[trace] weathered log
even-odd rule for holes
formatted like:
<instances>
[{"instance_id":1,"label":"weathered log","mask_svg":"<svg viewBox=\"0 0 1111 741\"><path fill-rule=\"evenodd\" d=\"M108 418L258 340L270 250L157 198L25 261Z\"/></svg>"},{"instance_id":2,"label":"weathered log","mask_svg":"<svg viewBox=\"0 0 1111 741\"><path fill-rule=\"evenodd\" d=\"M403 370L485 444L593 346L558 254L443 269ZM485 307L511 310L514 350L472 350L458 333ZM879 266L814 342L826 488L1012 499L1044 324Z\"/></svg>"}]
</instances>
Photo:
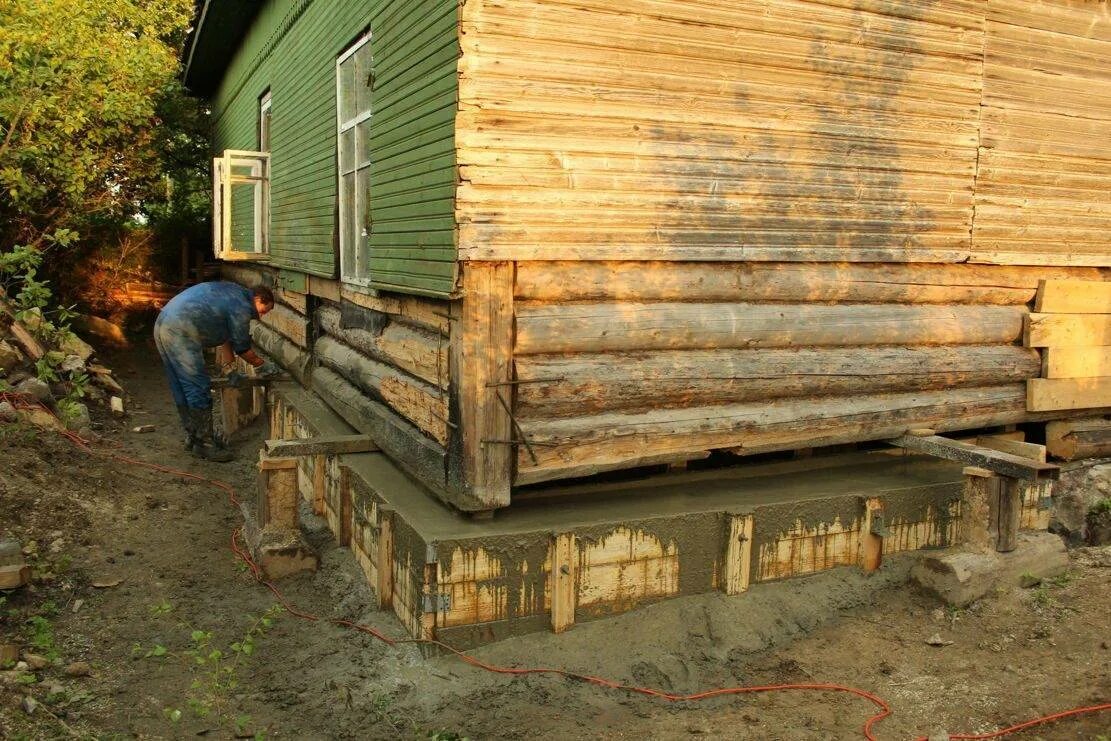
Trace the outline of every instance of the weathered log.
<instances>
[{"instance_id":1,"label":"weathered log","mask_svg":"<svg viewBox=\"0 0 1111 741\"><path fill-rule=\"evenodd\" d=\"M559 262L522 262L517 268L515 293L519 300L546 301L622 300L629 301L766 301L1022 305L1034 299L1039 280L1051 277L1101 279L1099 269L930 264L802 263L597 262L563 261Z\"/></svg>"},{"instance_id":2,"label":"weathered log","mask_svg":"<svg viewBox=\"0 0 1111 741\"><path fill-rule=\"evenodd\" d=\"M517 358L517 410L522 418L570 416L619 410L641 410L692 405L703 406L799 396L829 396L996 385L1019 382L1038 375L1040 362L1037 351L1008 345L996 346L975 346L769 349L737 349L601 353L577 355L528 355Z\"/></svg>"},{"instance_id":3,"label":"weathered log","mask_svg":"<svg viewBox=\"0 0 1111 741\"><path fill-rule=\"evenodd\" d=\"M638 414L611 413L570 418L521 421L522 430L532 445L535 463L522 445L518 447L518 484L575 476L582 468L593 472L622 467L627 461L725 448L744 455L809 446L815 447L898 436L912 427L926 427L941 431L984 427L1021 422L1029 418L1025 406L1025 389L1020 383L994 387L830 398L803 398L707 407L656 410Z\"/></svg>"},{"instance_id":4,"label":"weathered log","mask_svg":"<svg viewBox=\"0 0 1111 741\"><path fill-rule=\"evenodd\" d=\"M310 381L312 358L308 352L303 350L274 330L259 322L252 322L251 329L251 334L254 345L266 355L273 359L275 363L284 368L299 382L303 385L308 386Z\"/></svg>"},{"instance_id":5,"label":"weathered log","mask_svg":"<svg viewBox=\"0 0 1111 741\"><path fill-rule=\"evenodd\" d=\"M1096 418L1049 422L1046 426L1046 441L1049 455L1069 461L1084 458L1093 458L1111 456L1111 419Z\"/></svg>"},{"instance_id":6,"label":"weathered log","mask_svg":"<svg viewBox=\"0 0 1111 741\"><path fill-rule=\"evenodd\" d=\"M317 312L322 330L367 355L396 366L430 383L446 388L449 384L448 365L448 344L446 339L438 333L393 321L389 321L380 333L354 328L342 327L340 309L326 305Z\"/></svg>"},{"instance_id":7,"label":"weathered log","mask_svg":"<svg viewBox=\"0 0 1111 741\"><path fill-rule=\"evenodd\" d=\"M314 351L319 362L331 368L351 382L377 399L383 401L441 443L446 445L447 435L447 407L446 398L440 389L408 375L391 366L365 356L329 336L320 338L315 344Z\"/></svg>"},{"instance_id":8,"label":"weathered log","mask_svg":"<svg viewBox=\"0 0 1111 741\"><path fill-rule=\"evenodd\" d=\"M1023 307L985 306L761 304L731 303L600 303L560 305L531 303L518 305L516 354L666 349L696 349L905 344L1011 344L1022 336Z\"/></svg>"},{"instance_id":9,"label":"weathered log","mask_svg":"<svg viewBox=\"0 0 1111 741\"><path fill-rule=\"evenodd\" d=\"M279 304L274 306L271 310L261 318L262 323L275 330L300 347L304 348L308 346L309 324L307 317L285 306Z\"/></svg>"}]
</instances>

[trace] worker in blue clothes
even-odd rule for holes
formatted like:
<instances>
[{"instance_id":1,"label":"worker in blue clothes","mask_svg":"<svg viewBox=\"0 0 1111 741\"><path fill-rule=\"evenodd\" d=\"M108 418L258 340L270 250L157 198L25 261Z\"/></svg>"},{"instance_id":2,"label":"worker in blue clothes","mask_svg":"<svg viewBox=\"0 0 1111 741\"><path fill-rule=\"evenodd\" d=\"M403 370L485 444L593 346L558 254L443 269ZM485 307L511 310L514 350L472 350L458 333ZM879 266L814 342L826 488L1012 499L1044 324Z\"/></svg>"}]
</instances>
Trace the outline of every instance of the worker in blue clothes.
<instances>
[{"instance_id":1,"label":"worker in blue clothes","mask_svg":"<svg viewBox=\"0 0 1111 741\"><path fill-rule=\"evenodd\" d=\"M256 374L261 376L276 375L279 371L274 364L259 357L252 349L249 323L270 311L274 304L273 293L266 287L250 289L231 282L215 281L191 286L174 297L162 310L155 324L154 338L186 436L186 449L196 457L222 462L230 461L233 457L224 440L213 434L212 401L209 376L205 364L204 349L224 345L257 369Z\"/></svg>"}]
</instances>

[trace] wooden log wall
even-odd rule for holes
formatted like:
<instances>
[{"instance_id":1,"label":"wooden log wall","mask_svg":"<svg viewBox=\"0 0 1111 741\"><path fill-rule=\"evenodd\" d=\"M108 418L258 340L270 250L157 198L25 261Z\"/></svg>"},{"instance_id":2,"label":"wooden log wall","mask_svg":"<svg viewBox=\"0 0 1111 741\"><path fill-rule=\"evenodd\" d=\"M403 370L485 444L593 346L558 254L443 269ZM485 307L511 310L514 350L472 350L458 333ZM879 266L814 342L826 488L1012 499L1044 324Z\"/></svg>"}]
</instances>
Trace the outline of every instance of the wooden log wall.
<instances>
[{"instance_id":1,"label":"wooden log wall","mask_svg":"<svg viewBox=\"0 0 1111 741\"><path fill-rule=\"evenodd\" d=\"M517 264L514 299L516 396L514 415L525 443L518 447L516 484L520 485L649 463L700 457L717 448L743 454L881 439L917 426L952 431L1034 420L1026 405L1026 380L1039 376L1042 362L1037 350L1022 346L1023 327L1041 280L1048 275L1111 281L1111 272L1104 269L925 264L773 263L731 264L663 262L527 262Z\"/></svg>"}]
</instances>

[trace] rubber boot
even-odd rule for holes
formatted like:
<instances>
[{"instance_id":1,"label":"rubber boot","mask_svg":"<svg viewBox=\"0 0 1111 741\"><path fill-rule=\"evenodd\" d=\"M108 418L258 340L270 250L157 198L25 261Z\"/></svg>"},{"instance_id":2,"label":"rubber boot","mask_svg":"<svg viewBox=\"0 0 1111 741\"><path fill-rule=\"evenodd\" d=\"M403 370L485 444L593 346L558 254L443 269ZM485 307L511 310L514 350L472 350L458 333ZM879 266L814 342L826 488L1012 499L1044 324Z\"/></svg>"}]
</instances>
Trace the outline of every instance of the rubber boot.
<instances>
[{"instance_id":1,"label":"rubber boot","mask_svg":"<svg viewBox=\"0 0 1111 741\"><path fill-rule=\"evenodd\" d=\"M191 451L196 441L196 438L189 412L189 407L182 405L177 405L177 409L182 426L185 432L184 445L184 450L187 452Z\"/></svg>"},{"instance_id":2,"label":"rubber boot","mask_svg":"<svg viewBox=\"0 0 1111 741\"><path fill-rule=\"evenodd\" d=\"M212 409L198 409L190 408L189 414L194 434L194 443L191 450L192 454L196 457L217 462L228 462L234 459L234 455L222 442L215 439L213 433L213 424Z\"/></svg>"}]
</instances>

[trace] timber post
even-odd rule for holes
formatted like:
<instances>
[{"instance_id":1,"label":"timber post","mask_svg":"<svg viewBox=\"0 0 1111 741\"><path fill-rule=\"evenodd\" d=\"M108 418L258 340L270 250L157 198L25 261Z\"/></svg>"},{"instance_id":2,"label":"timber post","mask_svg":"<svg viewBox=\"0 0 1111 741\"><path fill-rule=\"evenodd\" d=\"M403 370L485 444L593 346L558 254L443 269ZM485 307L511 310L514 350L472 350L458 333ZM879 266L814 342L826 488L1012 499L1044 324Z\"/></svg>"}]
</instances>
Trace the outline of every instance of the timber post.
<instances>
[{"instance_id":1,"label":"timber post","mask_svg":"<svg viewBox=\"0 0 1111 741\"><path fill-rule=\"evenodd\" d=\"M305 571L316 571L319 559L305 541L300 531L297 459L291 457L277 458L269 457L265 451L260 451L258 486L254 516L247 515L246 536L253 558L268 579L275 579Z\"/></svg>"}]
</instances>

